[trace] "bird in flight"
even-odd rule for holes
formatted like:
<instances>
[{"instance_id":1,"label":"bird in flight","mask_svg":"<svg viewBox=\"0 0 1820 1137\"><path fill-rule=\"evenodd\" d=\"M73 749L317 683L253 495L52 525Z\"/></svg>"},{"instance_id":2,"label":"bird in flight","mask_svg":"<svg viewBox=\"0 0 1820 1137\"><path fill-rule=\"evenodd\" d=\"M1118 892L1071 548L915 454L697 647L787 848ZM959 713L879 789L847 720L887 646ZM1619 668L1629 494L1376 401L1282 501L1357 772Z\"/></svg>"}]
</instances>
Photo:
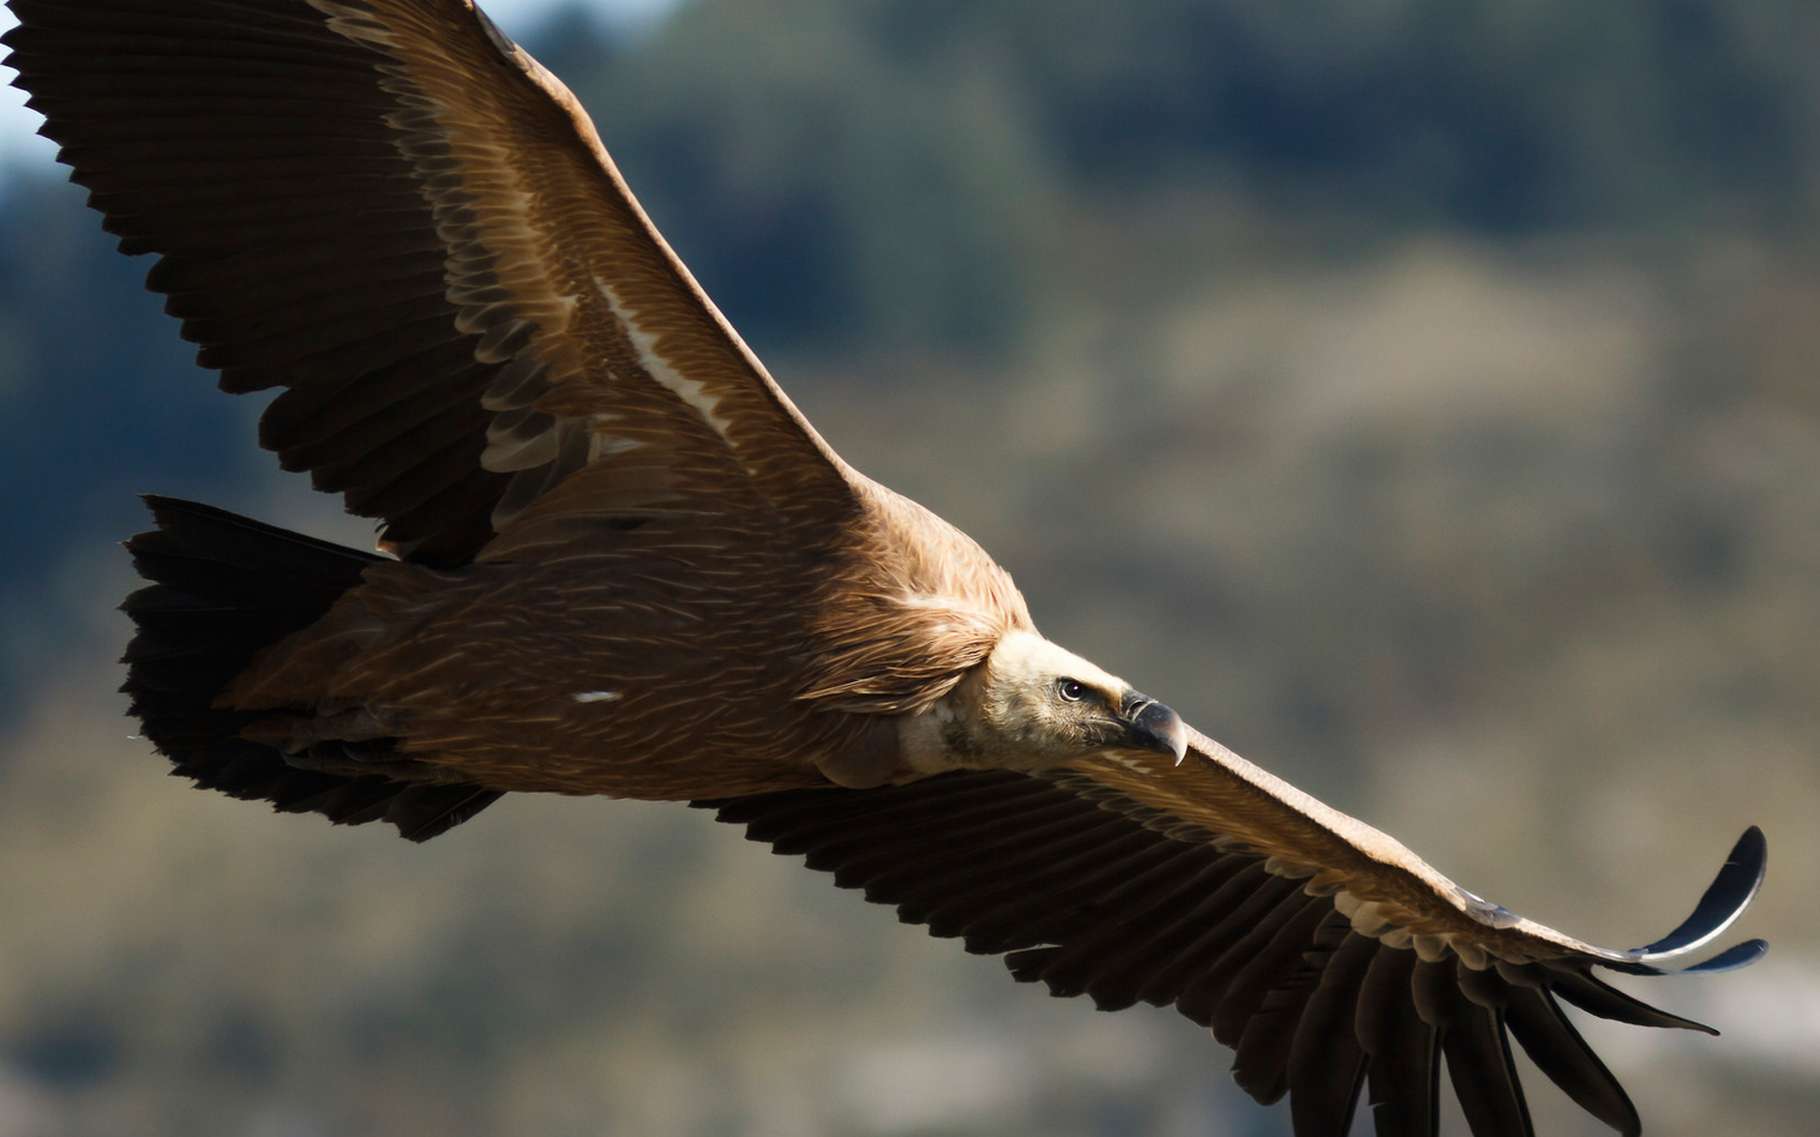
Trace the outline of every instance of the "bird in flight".
<instances>
[{"instance_id":1,"label":"bird in flight","mask_svg":"<svg viewBox=\"0 0 1820 1137\"><path fill-rule=\"evenodd\" d=\"M638 205L571 92L465 0L11 0L10 66L124 253L153 255L149 281L227 392L280 389L260 423L261 443L384 528L380 555L336 546L195 503L150 497L156 527L127 544L148 585L130 595L127 692L147 738L197 785L350 824L383 819L417 842L445 833L512 791L689 801L974 952L1002 955L1014 977L1115 1010L1139 1002L1173 1006L1236 1051L1235 1079L1261 1103L1285 1098L1297 1137L1346 1135L1363 1092L1380 1135L1434 1134L1442 1065L1477 1137L1533 1134L1511 1041L1584 1110L1622 1134L1640 1132L1638 1112L1560 1006L1640 1026L1707 1028L1634 999L1598 976L1735 968L1766 950L1752 939L1694 963L1755 895L1766 860L1762 833L1748 830L1687 922L1643 949L1605 950L1521 917L1458 886L1387 835L1310 797L1186 726L1172 709L1041 635L1009 575L942 518L856 472L821 439L695 282Z\"/></svg>"}]
</instances>

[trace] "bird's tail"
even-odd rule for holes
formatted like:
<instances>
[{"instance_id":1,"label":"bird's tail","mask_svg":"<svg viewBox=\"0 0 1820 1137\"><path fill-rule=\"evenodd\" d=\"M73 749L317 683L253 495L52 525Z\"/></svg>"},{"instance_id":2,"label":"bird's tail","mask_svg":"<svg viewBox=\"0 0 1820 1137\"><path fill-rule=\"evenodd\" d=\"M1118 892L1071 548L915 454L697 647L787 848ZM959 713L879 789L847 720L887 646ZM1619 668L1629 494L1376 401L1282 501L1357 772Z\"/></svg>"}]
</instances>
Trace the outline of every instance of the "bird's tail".
<instances>
[{"instance_id":1,"label":"bird's tail","mask_svg":"<svg viewBox=\"0 0 1820 1137\"><path fill-rule=\"evenodd\" d=\"M426 840L471 817L501 795L475 786L400 782L382 776L342 774L292 764L283 751L242 736L264 713L217 708L215 698L261 650L320 619L379 557L297 534L197 503L149 495L145 498L157 527L126 542L139 573L152 583L130 594L122 606L137 627L123 659L129 669L123 689L146 737L173 762L173 772L238 798L269 801L281 812L319 812L340 825L387 819L411 840Z\"/></svg>"}]
</instances>

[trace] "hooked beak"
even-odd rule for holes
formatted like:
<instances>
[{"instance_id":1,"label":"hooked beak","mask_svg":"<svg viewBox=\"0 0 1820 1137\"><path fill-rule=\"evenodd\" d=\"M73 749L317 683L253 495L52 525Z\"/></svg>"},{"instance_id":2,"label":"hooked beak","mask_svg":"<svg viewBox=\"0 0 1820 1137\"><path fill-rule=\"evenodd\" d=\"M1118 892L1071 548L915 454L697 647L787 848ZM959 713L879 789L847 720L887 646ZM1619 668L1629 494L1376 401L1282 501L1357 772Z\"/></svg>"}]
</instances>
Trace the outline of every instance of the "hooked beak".
<instances>
[{"instance_id":1,"label":"hooked beak","mask_svg":"<svg viewBox=\"0 0 1820 1137\"><path fill-rule=\"evenodd\" d=\"M1186 728L1179 716L1169 706L1133 692L1126 700L1124 715L1127 725L1126 743L1133 749L1147 750L1169 754L1178 765L1185 756L1187 744Z\"/></svg>"}]
</instances>

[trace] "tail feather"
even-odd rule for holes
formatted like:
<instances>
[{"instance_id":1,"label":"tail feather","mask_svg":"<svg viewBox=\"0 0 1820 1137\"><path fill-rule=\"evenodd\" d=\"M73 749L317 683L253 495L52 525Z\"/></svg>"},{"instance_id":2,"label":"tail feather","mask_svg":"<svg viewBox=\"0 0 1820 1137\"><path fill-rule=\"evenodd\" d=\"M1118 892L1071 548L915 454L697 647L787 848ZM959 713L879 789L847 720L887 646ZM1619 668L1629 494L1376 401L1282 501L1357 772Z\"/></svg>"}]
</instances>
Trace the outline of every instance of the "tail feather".
<instances>
[{"instance_id":1,"label":"tail feather","mask_svg":"<svg viewBox=\"0 0 1820 1137\"><path fill-rule=\"evenodd\" d=\"M147 738L173 762L173 773L237 798L268 801L281 812L318 812L339 825L388 820L412 841L427 840L470 818L502 795L473 785L416 783L303 768L290 764L282 752L241 735L265 713L216 709L215 696L266 647L320 619L379 557L307 537L197 503L147 494L156 528L126 542L137 569L151 583L130 594L122 606L138 629L122 658L129 668L123 688Z\"/></svg>"}]
</instances>

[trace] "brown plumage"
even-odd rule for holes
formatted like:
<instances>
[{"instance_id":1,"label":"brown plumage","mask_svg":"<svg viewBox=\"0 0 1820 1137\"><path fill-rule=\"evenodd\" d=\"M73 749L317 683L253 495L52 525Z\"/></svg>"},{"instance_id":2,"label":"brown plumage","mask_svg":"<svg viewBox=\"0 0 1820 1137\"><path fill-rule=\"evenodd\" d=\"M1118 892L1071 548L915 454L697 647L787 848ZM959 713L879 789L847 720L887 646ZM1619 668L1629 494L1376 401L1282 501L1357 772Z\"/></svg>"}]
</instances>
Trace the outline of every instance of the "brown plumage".
<instances>
[{"instance_id":1,"label":"brown plumage","mask_svg":"<svg viewBox=\"0 0 1820 1137\"><path fill-rule=\"evenodd\" d=\"M128 543L150 585L132 595L128 690L147 737L197 784L350 823L384 818L418 841L448 830L511 790L690 800L976 952L1004 953L1014 976L1111 1007L1172 1004L1235 1050L1238 1082L1262 1102L1288 1095L1298 1135L1344 1134L1365 1087L1381 1134L1432 1134L1441 1057L1476 1135L1530 1133L1509 1039L1589 1112L1624 1133L1640 1128L1626 1095L1561 1013L1556 996L1596 1015L1649 1026L1696 1026L1606 987L1594 967L1651 975L1712 941L1755 893L1764 862L1762 834L1749 831L1692 918L1649 948L1610 952L1523 919L1462 890L1389 837L1314 800L1183 726L1172 711L1040 636L1011 580L965 534L846 466L799 414L653 230L570 92L463 0L15 0L10 64L124 251L158 256L149 279L229 392L282 388L260 425L263 444L384 527L384 557L340 548L191 503L151 498L157 528ZM1699 966L1737 966L1762 954L1751 940Z\"/></svg>"}]
</instances>

